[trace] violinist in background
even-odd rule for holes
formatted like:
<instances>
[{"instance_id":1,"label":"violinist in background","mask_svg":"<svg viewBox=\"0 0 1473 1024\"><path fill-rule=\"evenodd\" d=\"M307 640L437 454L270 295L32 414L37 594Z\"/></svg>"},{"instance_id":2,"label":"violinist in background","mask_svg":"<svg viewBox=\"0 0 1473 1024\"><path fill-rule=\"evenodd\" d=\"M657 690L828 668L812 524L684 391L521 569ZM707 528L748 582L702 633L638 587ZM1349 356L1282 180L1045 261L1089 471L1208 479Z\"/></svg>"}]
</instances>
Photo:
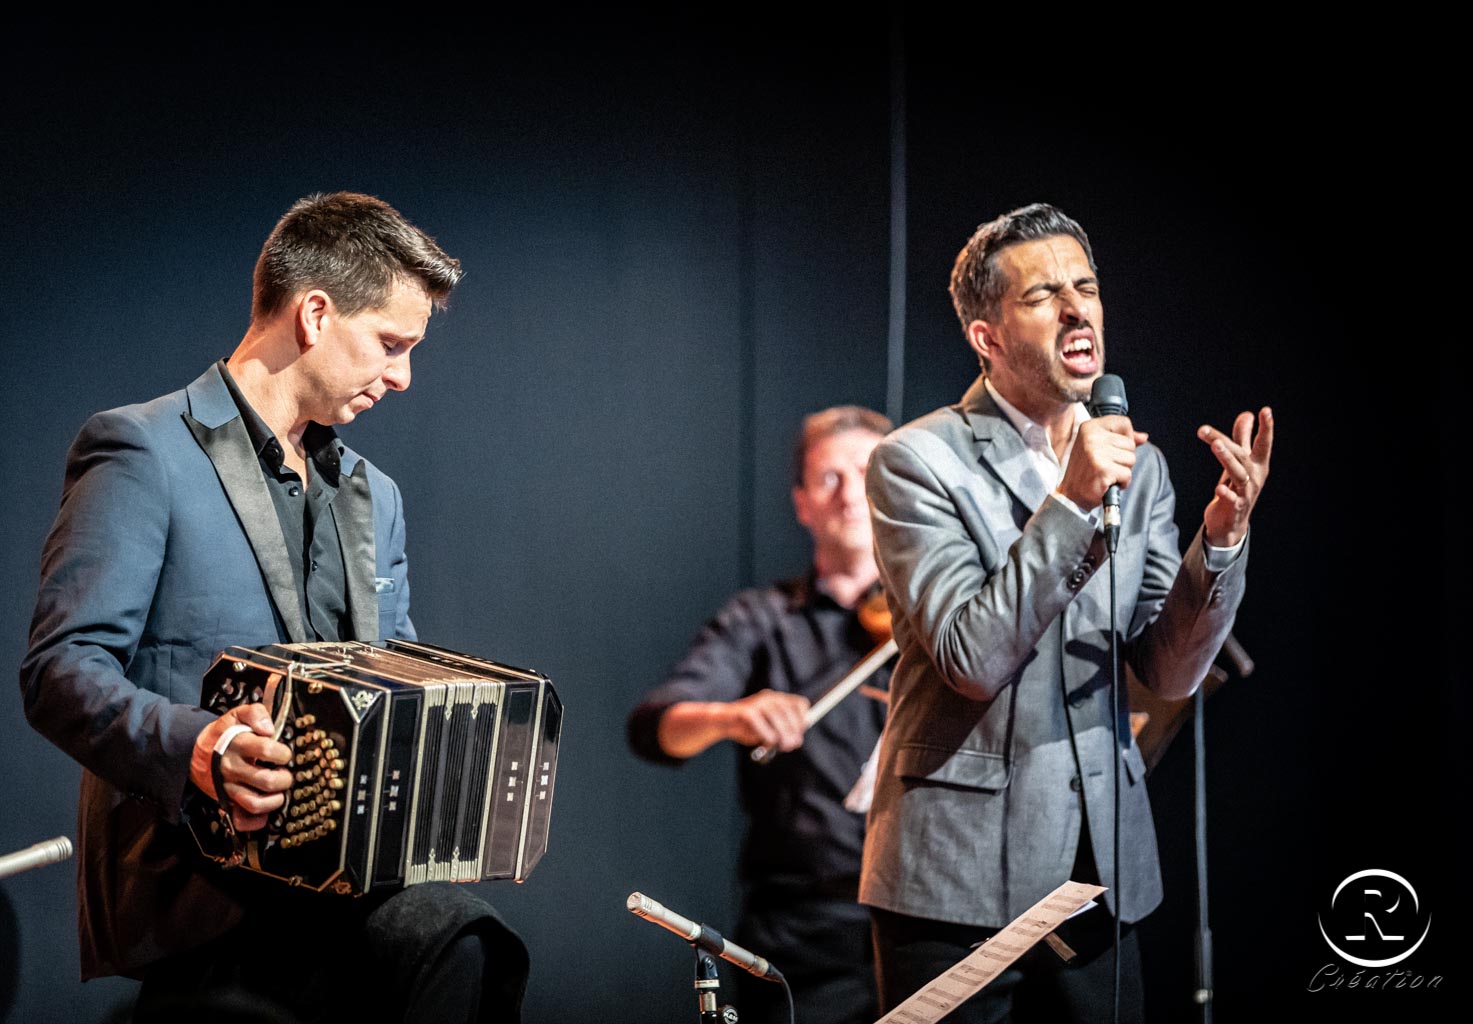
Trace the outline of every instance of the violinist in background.
<instances>
[{"instance_id":1,"label":"violinist in background","mask_svg":"<svg viewBox=\"0 0 1473 1024\"><path fill-rule=\"evenodd\" d=\"M860 614L880 604L864 478L871 452L893 425L882 414L856 406L838 406L806 417L795 447L793 499L796 516L814 540L813 564L805 577L739 593L708 623L665 682L648 693L629 718L629 740L636 753L653 762L677 765L723 740L736 741L742 801L750 822L739 869L745 897L734 940L774 961L793 988L798 1020L813 1024L868 1024L878 1016L868 915L856 902L864 833L864 814L844 806L878 740L886 710L881 702L855 693L805 730L805 715L811 704L872 649L889 638L887 617ZM782 988L737 972L738 1008L745 1024L788 1020ZM756 764L746 748L763 746L779 751L770 764ZM882 668L870 684L885 685L889 670Z\"/></svg>"}]
</instances>

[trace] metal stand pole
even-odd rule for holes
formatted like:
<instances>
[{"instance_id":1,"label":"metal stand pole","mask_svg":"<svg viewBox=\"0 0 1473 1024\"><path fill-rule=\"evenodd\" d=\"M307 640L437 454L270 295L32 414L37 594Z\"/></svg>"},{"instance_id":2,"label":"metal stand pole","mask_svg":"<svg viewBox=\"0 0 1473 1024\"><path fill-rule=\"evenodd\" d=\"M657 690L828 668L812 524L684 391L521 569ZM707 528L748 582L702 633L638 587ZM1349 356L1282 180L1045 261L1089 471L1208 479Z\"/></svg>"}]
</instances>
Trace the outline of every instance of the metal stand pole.
<instances>
[{"instance_id":1,"label":"metal stand pole","mask_svg":"<svg viewBox=\"0 0 1473 1024\"><path fill-rule=\"evenodd\" d=\"M1194 739L1194 814L1197 880L1197 929L1195 949L1196 969L1196 984L1194 999L1200 1008L1199 1021L1203 1024L1212 1024L1212 1010L1213 986L1212 942L1208 916L1207 855L1206 826L1207 817L1206 798L1206 761L1204 731L1205 687L1198 687L1193 699Z\"/></svg>"}]
</instances>

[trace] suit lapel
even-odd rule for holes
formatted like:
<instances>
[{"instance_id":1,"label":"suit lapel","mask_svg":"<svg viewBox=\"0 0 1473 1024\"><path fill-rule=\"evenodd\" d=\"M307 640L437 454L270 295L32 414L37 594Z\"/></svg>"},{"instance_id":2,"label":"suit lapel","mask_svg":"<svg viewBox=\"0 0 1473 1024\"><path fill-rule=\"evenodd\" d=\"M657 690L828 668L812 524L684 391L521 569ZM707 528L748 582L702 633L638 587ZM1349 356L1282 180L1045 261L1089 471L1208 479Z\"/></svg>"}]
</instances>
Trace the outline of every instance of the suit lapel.
<instances>
[{"instance_id":1,"label":"suit lapel","mask_svg":"<svg viewBox=\"0 0 1473 1024\"><path fill-rule=\"evenodd\" d=\"M255 555L272 600L292 642L307 642L300 598L300 570L287 555L285 539L247 430L216 366L212 367L186 389L191 405L185 417L186 424L211 461Z\"/></svg>"},{"instance_id":2,"label":"suit lapel","mask_svg":"<svg viewBox=\"0 0 1473 1024\"><path fill-rule=\"evenodd\" d=\"M368 479L366 463L358 461L351 476L345 473L340 480L339 489L331 507L343 557L349 609L354 639L369 642L379 639L378 601L375 588L376 556L372 500Z\"/></svg>"},{"instance_id":3,"label":"suit lapel","mask_svg":"<svg viewBox=\"0 0 1473 1024\"><path fill-rule=\"evenodd\" d=\"M978 460L1023 504L1031 511L1036 511L1050 492L1034 467L1019 433L998 407L984 386L985 378L979 377L962 397L962 411L972 427Z\"/></svg>"}]
</instances>

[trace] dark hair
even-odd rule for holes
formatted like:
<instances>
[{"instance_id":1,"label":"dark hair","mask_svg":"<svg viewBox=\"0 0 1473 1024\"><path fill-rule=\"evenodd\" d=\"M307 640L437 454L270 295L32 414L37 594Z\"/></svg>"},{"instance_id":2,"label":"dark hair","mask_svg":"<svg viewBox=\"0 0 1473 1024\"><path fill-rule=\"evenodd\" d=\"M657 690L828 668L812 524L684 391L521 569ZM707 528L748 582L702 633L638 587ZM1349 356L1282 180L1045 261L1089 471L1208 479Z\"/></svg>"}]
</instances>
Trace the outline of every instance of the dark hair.
<instances>
[{"instance_id":1,"label":"dark hair","mask_svg":"<svg viewBox=\"0 0 1473 1024\"><path fill-rule=\"evenodd\" d=\"M964 331L975 320L991 321L996 318L1000 302L1008 284L996 261L997 254L1011 245L1057 236L1071 236L1081 244L1092 271L1096 269L1087 235L1078 223L1053 206L1045 203L1035 203L1010 212L979 226L957 256L950 279L950 295Z\"/></svg>"},{"instance_id":2,"label":"dark hair","mask_svg":"<svg viewBox=\"0 0 1473 1024\"><path fill-rule=\"evenodd\" d=\"M396 279L420 283L437 308L443 308L447 297L462 275L460 263L441 250L431 238L381 199L356 193L315 194L297 201L278 222L264 245L254 271L253 320L269 318L285 307L295 294L317 287L328 293L342 314L350 315L386 304Z\"/></svg>"},{"instance_id":3,"label":"dark hair","mask_svg":"<svg viewBox=\"0 0 1473 1024\"><path fill-rule=\"evenodd\" d=\"M805 417L795 442L793 457L793 472L794 486L803 487L807 451L815 444L824 438L851 430L862 430L882 436L891 432L895 428L889 418L878 412L856 405L845 405L825 409Z\"/></svg>"}]
</instances>

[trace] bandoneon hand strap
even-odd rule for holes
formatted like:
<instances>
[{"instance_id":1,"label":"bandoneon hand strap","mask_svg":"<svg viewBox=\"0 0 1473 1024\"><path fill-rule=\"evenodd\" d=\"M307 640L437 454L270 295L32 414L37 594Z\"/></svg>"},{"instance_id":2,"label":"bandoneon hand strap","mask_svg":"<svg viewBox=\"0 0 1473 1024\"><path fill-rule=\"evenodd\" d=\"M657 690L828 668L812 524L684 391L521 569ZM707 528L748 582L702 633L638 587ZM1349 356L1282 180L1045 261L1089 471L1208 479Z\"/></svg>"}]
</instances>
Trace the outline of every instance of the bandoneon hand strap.
<instances>
[{"instance_id":1,"label":"bandoneon hand strap","mask_svg":"<svg viewBox=\"0 0 1473 1024\"><path fill-rule=\"evenodd\" d=\"M228 804L222 767L223 757L231 742L239 735L253 731L249 725L235 724L225 729L213 747L211 762L211 774L217 802L221 805L222 817L233 833L233 824L227 808Z\"/></svg>"}]
</instances>

